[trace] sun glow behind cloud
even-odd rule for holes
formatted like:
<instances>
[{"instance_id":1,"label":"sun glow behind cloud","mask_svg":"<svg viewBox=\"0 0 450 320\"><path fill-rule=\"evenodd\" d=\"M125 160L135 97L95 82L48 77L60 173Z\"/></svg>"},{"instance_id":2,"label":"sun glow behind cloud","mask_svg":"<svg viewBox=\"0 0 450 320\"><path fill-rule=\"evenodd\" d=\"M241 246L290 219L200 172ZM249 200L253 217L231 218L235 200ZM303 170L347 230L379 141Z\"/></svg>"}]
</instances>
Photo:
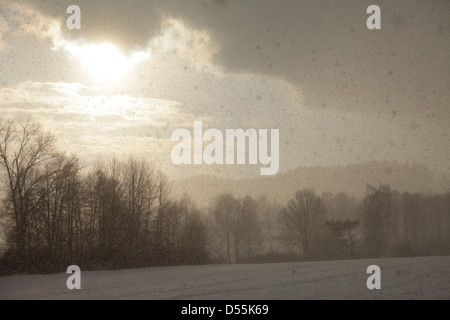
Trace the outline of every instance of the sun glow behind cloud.
<instances>
[{"instance_id":1,"label":"sun glow behind cloud","mask_svg":"<svg viewBox=\"0 0 450 320\"><path fill-rule=\"evenodd\" d=\"M138 64L152 57L170 56L175 55L184 57L192 63L197 71L210 72L217 74L223 73L218 66L214 65L211 61L213 54L219 49L215 45L211 43L209 35L203 31L192 29L179 20L169 18L164 21L161 26L161 33L150 41L145 48L125 54L120 48L109 42L97 43L88 42L83 39L73 40L66 39L59 26L53 30L50 36L53 38L53 50L65 50L73 58L80 63L80 67L85 69L95 83L96 84L116 83L125 78L133 69Z\"/></svg>"},{"instance_id":2,"label":"sun glow behind cloud","mask_svg":"<svg viewBox=\"0 0 450 320\"><path fill-rule=\"evenodd\" d=\"M148 51L135 52L128 56L123 53L120 49L110 43L90 44L83 44L76 42L72 42L65 40L56 40L56 47L62 47L74 57L80 61L94 79L101 82L115 82L124 78L133 68L138 63L150 57L150 52Z\"/></svg>"},{"instance_id":3,"label":"sun glow behind cloud","mask_svg":"<svg viewBox=\"0 0 450 320\"><path fill-rule=\"evenodd\" d=\"M171 130L175 127L187 127L200 117L215 119L214 127L228 128L249 127L280 128L284 134L283 168L290 169L295 166L322 165L326 166L372 160L394 159L401 161L412 159L432 165L439 169L444 165L448 172L448 158L440 150L444 150L448 127L444 126L446 118L437 112L432 127L424 117L420 118L402 107L409 92L418 92L417 87L405 85L399 95L394 95L402 71L405 84L422 68L402 70L403 60L399 61L399 69L386 79L391 85L383 95L392 107L390 112L378 108L379 102L370 93L357 94L360 89L372 87L372 81L379 78L368 75L357 80L361 60L356 59L355 64L348 61L353 55L328 50L297 51L289 34L275 42L270 37L250 39L238 46L228 38L221 37L213 28L168 14L164 16L158 29L138 29L149 36L132 46L118 45L120 37L103 38L106 42L88 41L99 37L77 37L77 32L67 32L64 22L33 8L23 1L0 0L4 14L0 16L0 51L5 57L0 65L6 80L0 91L2 116L32 116L65 140L64 149L69 146L83 158L83 150L92 149L92 154L100 152L99 146L117 145L130 151L166 154L158 145L155 150L137 141L158 138L170 145ZM411 98L411 108L421 101L427 105L442 104L446 96L445 86L424 78L423 83L433 84L432 89L443 93L428 101L425 94ZM333 86L323 77L322 62L339 67L339 71L331 69L326 78L341 77L342 70L353 75L357 86L346 80ZM295 79L305 79L304 85L297 85L284 76L287 70L296 70ZM270 72L255 73L253 60L270 68ZM372 106L378 117L367 113L364 105ZM289 55L290 51L306 58L303 62ZM354 102L344 99L346 92L353 92ZM399 57L406 51L399 46L394 53ZM422 113L427 116L435 107L426 107ZM241 61L245 61L245 68L231 67L233 62L240 66ZM248 52L252 52L251 61L245 60ZM378 68L374 74L383 74L383 70ZM346 104L359 106L348 110ZM98 138L97 142L91 141L94 133ZM66 132L71 125L73 134ZM112 138L127 141L120 143ZM72 143L72 138L82 142ZM364 67L370 71L370 63ZM440 72L438 79L445 78ZM308 43L315 46L316 40Z\"/></svg>"}]
</instances>

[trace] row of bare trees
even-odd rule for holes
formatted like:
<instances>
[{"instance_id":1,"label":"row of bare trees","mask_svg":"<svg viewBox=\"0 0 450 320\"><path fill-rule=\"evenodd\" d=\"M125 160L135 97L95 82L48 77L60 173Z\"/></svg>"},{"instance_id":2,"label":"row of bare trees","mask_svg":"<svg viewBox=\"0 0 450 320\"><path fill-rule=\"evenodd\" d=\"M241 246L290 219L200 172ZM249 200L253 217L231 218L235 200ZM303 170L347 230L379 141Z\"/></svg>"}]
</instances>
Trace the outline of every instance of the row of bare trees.
<instances>
[{"instance_id":1,"label":"row of bare trees","mask_svg":"<svg viewBox=\"0 0 450 320\"><path fill-rule=\"evenodd\" d=\"M212 221L212 251L218 256L219 260L228 263L259 261L275 261L279 259L292 259L293 255L283 258L279 254L293 253L302 255L306 258L318 257L317 252L324 250L319 247L331 248L334 255L325 257L339 258L355 256L356 236L355 228L359 225L359 220L327 221L328 210L337 206L329 206L334 198L329 195L325 197L317 195L315 191L310 189L296 191L293 199L289 200L286 206L280 206L276 202L270 203L265 196L256 200L248 196L242 198L237 198L230 194L223 194L217 197L210 209L210 217ZM339 194L340 203L345 203Z\"/></svg>"},{"instance_id":2,"label":"row of bare trees","mask_svg":"<svg viewBox=\"0 0 450 320\"><path fill-rule=\"evenodd\" d=\"M318 195L314 190L306 189L297 191L292 199L284 206L269 203L265 197L255 200L248 196L242 199L237 198L230 194L224 194L216 198L211 209L213 220L214 253L218 254L222 261L228 263L251 261L254 256L268 256L268 260L277 258L273 253L293 252L307 259L339 259L346 258L446 254L450 254L450 194L401 193L391 190L389 186L383 185L376 187L368 185L365 198L361 200L347 197L343 192L334 196L327 194Z\"/></svg>"},{"instance_id":3,"label":"row of bare trees","mask_svg":"<svg viewBox=\"0 0 450 320\"><path fill-rule=\"evenodd\" d=\"M67 263L85 265L91 268L140 266L156 264L205 263L209 255L225 263L247 262L258 256L282 252L294 252L308 258L330 259L363 256L377 256L450 253L450 194L412 194L393 191L387 186L368 186L365 198L361 200L350 198L342 193L333 196L329 194L319 195L312 189L299 190L285 206L269 201L267 197L255 199L251 197L238 198L230 194L223 194L214 199L207 216L197 209L193 200L186 196L175 201L171 193L171 184L165 175L146 161L130 158L125 161L111 160L82 168L77 157L66 155L55 149L55 138L33 122L8 121L0 124L0 168L3 204L0 210L1 238L6 238L9 266L22 268L26 271L38 270L43 271L61 270Z\"/></svg>"},{"instance_id":4,"label":"row of bare trees","mask_svg":"<svg viewBox=\"0 0 450 320\"><path fill-rule=\"evenodd\" d=\"M89 171L81 168L78 159L74 156L69 157L56 150L54 138L51 134L44 132L38 124L31 122L22 123L14 121L8 121L0 125L0 161L4 200L0 218L8 245L8 254L25 268L58 269L69 262L97 266L119 267L155 264L200 263L206 260L206 221L192 202L187 197L175 202L170 194L171 186L166 176L145 161L131 158L124 162L116 160L97 164Z\"/></svg>"},{"instance_id":5,"label":"row of bare trees","mask_svg":"<svg viewBox=\"0 0 450 320\"><path fill-rule=\"evenodd\" d=\"M442 194L433 194L398 192L386 185L382 185L378 187L368 186L366 196L362 202L363 233L366 253L371 256L409 255L416 254L422 255L433 254L450 254L450 193Z\"/></svg>"},{"instance_id":6,"label":"row of bare trees","mask_svg":"<svg viewBox=\"0 0 450 320\"><path fill-rule=\"evenodd\" d=\"M213 218L213 229L215 236L215 251L222 255L227 263L234 263L242 261L249 258L258 253L261 245L261 218L258 212L258 206L256 201L252 198L248 196L241 200L236 198L230 194L224 194L217 197L212 208Z\"/></svg>"}]
</instances>

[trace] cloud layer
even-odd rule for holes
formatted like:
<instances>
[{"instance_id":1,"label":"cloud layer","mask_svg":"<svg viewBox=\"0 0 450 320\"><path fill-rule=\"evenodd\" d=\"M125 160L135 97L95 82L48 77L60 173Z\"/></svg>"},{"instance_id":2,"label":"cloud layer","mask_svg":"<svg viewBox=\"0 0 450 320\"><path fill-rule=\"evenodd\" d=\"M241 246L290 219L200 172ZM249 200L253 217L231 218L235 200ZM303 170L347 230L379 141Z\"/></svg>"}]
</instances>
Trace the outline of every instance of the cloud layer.
<instances>
[{"instance_id":1,"label":"cloud layer","mask_svg":"<svg viewBox=\"0 0 450 320\"><path fill-rule=\"evenodd\" d=\"M237 177L257 173L257 168L173 168L170 163L170 134L175 128L192 126L194 120L203 120L207 126L219 128L280 128L281 172L300 166L330 166L384 159L405 162L424 162L438 172L450 172L448 156L450 81L449 3L445 1L422 2L418 1L379 2L382 9L382 30L377 33L365 29L367 2L303 1L209 1L114 1L76 1L82 11L82 31L70 31L65 28L66 10L72 1L0 1L0 99L1 117L31 117L42 122L59 136L63 146L70 151L92 157L100 152L121 154L136 153L163 163L177 174L219 172ZM92 65L103 61L88 59L101 43L112 44L121 58L132 61L118 81L100 81L92 75Z\"/></svg>"}]
</instances>

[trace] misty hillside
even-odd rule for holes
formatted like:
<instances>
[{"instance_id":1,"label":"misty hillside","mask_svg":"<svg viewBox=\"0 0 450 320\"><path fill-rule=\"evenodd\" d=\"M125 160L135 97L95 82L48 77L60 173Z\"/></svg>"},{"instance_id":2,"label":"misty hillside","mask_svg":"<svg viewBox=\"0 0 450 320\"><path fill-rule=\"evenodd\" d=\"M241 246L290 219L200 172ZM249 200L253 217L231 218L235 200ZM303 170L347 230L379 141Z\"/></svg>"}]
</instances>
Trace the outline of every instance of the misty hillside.
<instances>
[{"instance_id":1,"label":"misty hillside","mask_svg":"<svg viewBox=\"0 0 450 320\"><path fill-rule=\"evenodd\" d=\"M296 190L307 188L314 188L317 193L328 192L335 194L342 192L361 198L365 193L367 184L377 186L381 184L389 184L393 189L408 192L447 192L449 187L448 178L435 175L427 166L419 164L407 165L387 161L381 162L374 161L361 164L333 167L321 167L299 168L275 176L236 180L220 178L213 176L198 176L187 179L179 180L173 187L174 194L179 195L186 193L191 196L202 206L208 205L211 198L226 191L238 196L247 195L254 197L266 195L270 199L274 198L283 203L292 197Z\"/></svg>"}]
</instances>

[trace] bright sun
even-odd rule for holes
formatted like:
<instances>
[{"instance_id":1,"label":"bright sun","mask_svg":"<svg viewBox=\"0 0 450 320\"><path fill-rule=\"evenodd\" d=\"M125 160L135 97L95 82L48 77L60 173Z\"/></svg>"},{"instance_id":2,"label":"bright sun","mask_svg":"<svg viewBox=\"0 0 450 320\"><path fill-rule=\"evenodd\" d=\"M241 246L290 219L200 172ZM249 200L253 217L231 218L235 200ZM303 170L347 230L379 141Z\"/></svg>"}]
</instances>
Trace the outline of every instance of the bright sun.
<instances>
[{"instance_id":1,"label":"bright sun","mask_svg":"<svg viewBox=\"0 0 450 320\"><path fill-rule=\"evenodd\" d=\"M116 47L110 44L102 44L98 45L94 45L86 46L83 51L82 59L88 68L92 75L101 80L114 79L122 78L131 68L134 64Z\"/></svg>"},{"instance_id":2,"label":"bright sun","mask_svg":"<svg viewBox=\"0 0 450 320\"><path fill-rule=\"evenodd\" d=\"M136 52L128 56L123 53L115 46L109 43L104 43L100 44L82 44L84 45L66 44L66 49L80 59L82 63L86 66L89 72L94 79L103 82L114 82L121 79L139 62L148 57L148 53L144 52Z\"/></svg>"}]
</instances>

